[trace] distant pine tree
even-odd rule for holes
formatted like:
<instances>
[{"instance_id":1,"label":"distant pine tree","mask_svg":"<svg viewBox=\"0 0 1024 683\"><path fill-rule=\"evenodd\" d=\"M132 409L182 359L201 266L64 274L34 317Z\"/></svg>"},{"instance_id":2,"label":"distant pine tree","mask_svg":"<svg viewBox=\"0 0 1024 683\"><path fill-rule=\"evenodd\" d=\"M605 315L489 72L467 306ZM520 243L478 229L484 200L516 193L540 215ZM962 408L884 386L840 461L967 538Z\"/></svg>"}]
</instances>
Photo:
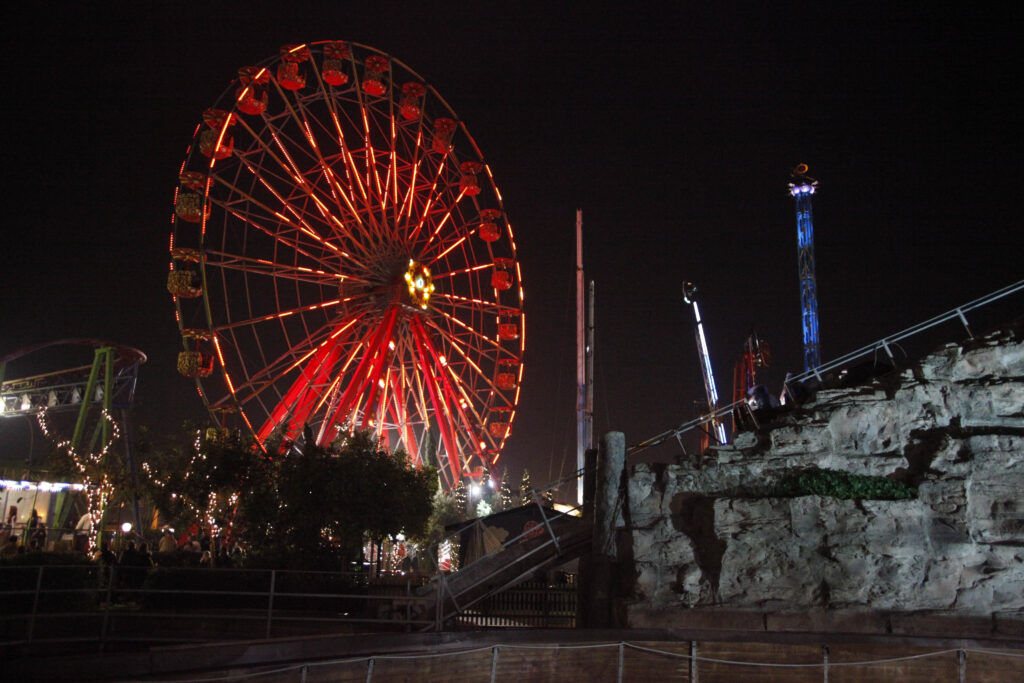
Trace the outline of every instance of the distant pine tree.
<instances>
[{"instance_id":1,"label":"distant pine tree","mask_svg":"<svg viewBox=\"0 0 1024 683\"><path fill-rule=\"evenodd\" d=\"M464 518L468 517L467 502L467 488L464 480L461 479L454 490L454 496L459 514Z\"/></svg>"},{"instance_id":2,"label":"distant pine tree","mask_svg":"<svg viewBox=\"0 0 1024 683\"><path fill-rule=\"evenodd\" d=\"M532 489L532 485L529 470L524 468L519 489L520 499L520 505L527 505L533 502Z\"/></svg>"},{"instance_id":3,"label":"distant pine tree","mask_svg":"<svg viewBox=\"0 0 1024 683\"><path fill-rule=\"evenodd\" d=\"M479 499L482 501L487 501L490 507L494 507L492 503L494 491L491 485L490 472L485 468L482 474L480 482L480 488Z\"/></svg>"},{"instance_id":4,"label":"distant pine tree","mask_svg":"<svg viewBox=\"0 0 1024 683\"><path fill-rule=\"evenodd\" d=\"M500 510L510 510L513 506L512 493L509 484L509 476L507 467L503 470L498 499Z\"/></svg>"}]
</instances>

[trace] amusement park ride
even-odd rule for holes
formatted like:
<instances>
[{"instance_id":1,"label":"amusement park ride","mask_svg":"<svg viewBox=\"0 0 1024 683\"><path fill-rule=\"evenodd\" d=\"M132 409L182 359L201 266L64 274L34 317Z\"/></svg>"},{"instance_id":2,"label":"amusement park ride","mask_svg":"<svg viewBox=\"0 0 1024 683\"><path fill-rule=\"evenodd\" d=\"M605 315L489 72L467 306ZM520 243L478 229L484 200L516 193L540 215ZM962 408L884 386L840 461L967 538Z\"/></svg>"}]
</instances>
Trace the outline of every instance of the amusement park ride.
<instances>
[{"instance_id":1,"label":"amusement park ride","mask_svg":"<svg viewBox=\"0 0 1024 683\"><path fill-rule=\"evenodd\" d=\"M43 432L55 441L57 447L67 452L84 473L90 461L97 462L105 457L122 429L131 431L130 411L134 398L139 366L146 362L145 354L134 348L105 341L89 339L66 339L27 347L0 358L0 416L5 418L26 417L38 421ZM83 348L92 350L93 362L27 376L7 378L8 366L31 355L35 359L48 354L62 359ZM56 503L54 527L62 527L71 511L75 500L67 497L65 488L59 488L60 495ZM48 421L51 416L75 415L75 422L69 438L62 439ZM129 475L134 478L136 473L132 439L129 432L124 440L123 450ZM86 497L100 509L99 501L90 500L92 495L104 495L103 487L89 485ZM133 508L135 524L139 524L138 504L135 500Z\"/></svg>"},{"instance_id":2,"label":"amusement park ride","mask_svg":"<svg viewBox=\"0 0 1024 683\"><path fill-rule=\"evenodd\" d=\"M818 333L818 323L811 198L818 186L818 181L806 175L809 170L807 164L799 164L791 173L792 180L789 184L789 189L796 202L796 210L798 241L798 254L804 351L804 370L808 371L821 365L820 347Z\"/></svg>"},{"instance_id":3,"label":"amusement park ride","mask_svg":"<svg viewBox=\"0 0 1024 683\"><path fill-rule=\"evenodd\" d=\"M790 193L796 200L798 253L804 350L804 370L808 371L820 365L820 354L813 241L813 225L810 196L816 192L817 180L807 176L808 165L800 164L791 172ZM729 443L722 417L716 414L720 408L718 395L702 321L696 298L697 288L692 282L684 282L683 287L684 302L692 307L695 323L695 334L705 388L711 432L706 431L702 437L702 450L706 449L713 433L718 444ZM758 403L767 399L751 395L757 388L757 370L771 365L771 352L767 343L752 331L744 345L744 352L734 367L733 404L745 400L759 404L753 407L767 407ZM737 426L734 418L734 432Z\"/></svg>"},{"instance_id":4,"label":"amusement park ride","mask_svg":"<svg viewBox=\"0 0 1024 683\"><path fill-rule=\"evenodd\" d=\"M720 416L715 415L719 407L719 400L708 348L696 296L698 289L692 282L684 282L683 287L684 302L691 307L694 315L695 335L704 383L709 413L713 416L710 425L717 444L723 445L728 443L728 439L723 421ZM702 450L706 449L712 434L706 431L702 438Z\"/></svg>"},{"instance_id":5,"label":"amusement park ride","mask_svg":"<svg viewBox=\"0 0 1024 683\"><path fill-rule=\"evenodd\" d=\"M437 91L398 59L358 43L330 41L282 47L279 55L244 69L202 117L178 172L180 184L175 193L167 287L173 297L184 348L178 359L178 371L195 380L197 391L220 424L250 430L262 446L274 435L289 443L302 440L303 426L309 424L318 443L329 443L355 429L371 429L386 448L404 448L413 462L437 465L448 488L464 476L496 464L510 433L519 399L524 341L523 289L513 233L488 164L468 130Z\"/></svg>"}]
</instances>

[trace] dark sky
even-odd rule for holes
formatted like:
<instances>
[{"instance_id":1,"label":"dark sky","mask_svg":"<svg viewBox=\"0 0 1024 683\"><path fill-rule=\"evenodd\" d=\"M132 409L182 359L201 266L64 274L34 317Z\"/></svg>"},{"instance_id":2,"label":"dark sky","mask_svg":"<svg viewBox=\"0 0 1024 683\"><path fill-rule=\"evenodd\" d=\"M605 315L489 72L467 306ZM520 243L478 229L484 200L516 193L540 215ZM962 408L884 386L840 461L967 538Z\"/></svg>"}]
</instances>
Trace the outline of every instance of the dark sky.
<instances>
[{"instance_id":1,"label":"dark sky","mask_svg":"<svg viewBox=\"0 0 1024 683\"><path fill-rule=\"evenodd\" d=\"M822 356L826 360L1021 279L1020 180L1021 10L940 9L945 3L861 3L839 11L827 3L621 3L614 10L583 3L143 3L20 4L4 21L5 189L1 353L61 337L94 336L134 346L148 353L137 395L137 420L164 430L204 411L189 382L174 371L180 340L165 285L169 220L177 170L201 112L216 100L240 67L274 55L283 43L338 39L373 45L410 65L440 92L467 125L493 170L518 240L529 328L521 411L504 457L515 477L527 465L538 482L575 467L574 210L584 209L586 270L597 288L596 431L623 430L632 444L690 418L704 394L689 313L680 298L682 280L698 281L720 393L728 395L732 366L751 327L771 343L776 362L765 378L774 391L787 370L803 370L794 206L786 187L789 170L803 161L821 184L813 203Z\"/></svg>"}]
</instances>

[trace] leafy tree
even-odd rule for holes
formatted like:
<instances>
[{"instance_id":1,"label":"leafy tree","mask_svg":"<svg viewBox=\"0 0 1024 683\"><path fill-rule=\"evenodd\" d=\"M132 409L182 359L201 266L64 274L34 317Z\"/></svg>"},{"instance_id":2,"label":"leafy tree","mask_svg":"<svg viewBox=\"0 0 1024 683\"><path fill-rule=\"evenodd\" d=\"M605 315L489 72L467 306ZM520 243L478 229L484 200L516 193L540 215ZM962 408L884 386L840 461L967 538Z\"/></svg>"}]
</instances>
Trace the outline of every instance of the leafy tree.
<instances>
[{"instance_id":1,"label":"leafy tree","mask_svg":"<svg viewBox=\"0 0 1024 683\"><path fill-rule=\"evenodd\" d=\"M410 465L407 455L401 451L390 453L379 447L372 434L361 432L353 435L337 446L322 448L315 445L311 433L306 436L304 452L293 451L282 457L264 459L253 484L247 487L240 500L243 516L243 538L270 558L281 557L301 560L307 566L330 566L340 559L355 560L359 558L364 534L377 542L402 532L411 537L420 536L426 531L431 514L431 500L437 488L436 472L431 468L416 469Z\"/></svg>"},{"instance_id":2,"label":"leafy tree","mask_svg":"<svg viewBox=\"0 0 1024 683\"><path fill-rule=\"evenodd\" d=\"M187 428L188 443L174 443L163 449L152 449L142 462L141 484L154 507L174 526L187 527L193 524L204 527L225 526L234 516L238 493L244 489L254 471L258 471L264 456L250 439L244 438L237 433L224 433L213 430L204 434L195 428Z\"/></svg>"},{"instance_id":3,"label":"leafy tree","mask_svg":"<svg viewBox=\"0 0 1024 683\"><path fill-rule=\"evenodd\" d=\"M364 533L376 541L403 532L412 537L424 533L431 514L431 500L438 484L433 468L412 468L405 453L382 450L370 433L357 433L329 447L318 447L307 429L303 451L268 446L266 452L240 437L199 440L192 447L167 453L146 467L152 475L153 498L163 512L187 524L192 519L205 526L209 519L232 522L232 528L261 564L281 566L337 569L341 560L359 560Z\"/></svg>"},{"instance_id":4,"label":"leafy tree","mask_svg":"<svg viewBox=\"0 0 1024 683\"><path fill-rule=\"evenodd\" d=\"M445 526L465 520L464 509L459 503L454 494L439 490L434 495L431 514L424 533L418 536L411 536L413 540L422 545L425 549L421 557L437 558L439 544L446 538ZM424 567L428 565L420 565Z\"/></svg>"}]
</instances>

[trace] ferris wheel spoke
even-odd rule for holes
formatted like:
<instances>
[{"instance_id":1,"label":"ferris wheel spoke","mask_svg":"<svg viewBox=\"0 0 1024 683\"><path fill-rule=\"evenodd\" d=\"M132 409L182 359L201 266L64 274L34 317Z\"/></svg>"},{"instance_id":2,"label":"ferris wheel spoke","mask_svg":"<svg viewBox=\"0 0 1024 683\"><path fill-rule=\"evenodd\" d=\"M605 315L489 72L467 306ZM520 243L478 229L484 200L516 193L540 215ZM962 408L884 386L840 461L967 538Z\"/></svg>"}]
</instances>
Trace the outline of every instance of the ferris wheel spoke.
<instances>
[{"instance_id":1,"label":"ferris wheel spoke","mask_svg":"<svg viewBox=\"0 0 1024 683\"><path fill-rule=\"evenodd\" d=\"M321 197L316 189L303 175L276 156L273 151L262 139L257 139L258 143L266 154L277 161L288 176L275 176L264 169L256 167L247 155L237 154L241 163L277 201L285 212L292 214L303 230L323 245L340 253L344 253L312 228L308 223L309 217L315 217L317 222L323 224L332 235L343 238L346 244L362 251L362 258L370 254L337 213L328 209L328 203L337 204L337 195L344 197L344 193L330 185L331 197ZM300 212L291 197L286 197L270 183L270 179L275 177L288 187L299 191L298 195L306 199L316 207L316 211L312 213L306 211ZM242 198L247 199L280 220L285 220L281 212L275 210L251 196L232 187ZM351 204L348 211L341 209L338 213L352 217L358 224L363 225L359 214ZM278 140L277 134L273 133L274 140ZM227 184L227 180L219 179L222 183ZM320 168L326 167L321 161ZM273 130L268 122L268 129Z\"/></svg>"},{"instance_id":2,"label":"ferris wheel spoke","mask_svg":"<svg viewBox=\"0 0 1024 683\"><path fill-rule=\"evenodd\" d=\"M465 323L454 315L435 309L444 319L450 321L463 330L470 337L481 343L486 344L487 348L492 348L500 351L504 350L499 341L488 336L471 326ZM444 334L455 334L452 332L446 332L434 321L432 320L427 322L435 329Z\"/></svg>"},{"instance_id":3,"label":"ferris wheel spoke","mask_svg":"<svg viewBox=\"0 0 1024 683\"><path fill-rule=\"evenodd\" d=\"M459 296L443 292L439 293L435 292L432 296L432 299L440 299L444 300L454 309L463 309L484 314L490 313L497 314L509 310L509 306L503 305L499 302Z\"/></svg>"},{"instance_id":4,"label":"ferris wheel spoke","mask_svg":"<svg viewBox=\"0 0 1024 683\"><path fill-rule=\"evenodd\" d=\"M278 310L273 313L216 325L213 329L216 334L222 332L243 327L251 327L261 323L276 322L284 318L321 309L333 308L358 298L357 296L335 299L305 306L297 307L286 310Z\"/></svg>"},{"instance_id":5,"label":"ferris wheel spoke","mask_svg":"<svg viewBox=\"0 0 1024 683\"><path fill-rule=\"evenodd\" d=\"M392 401L390 405L390 410L395 421L396 425L396 429L402 437L403 442L407 445L408 455L413 465L418 468L422 466L422 459L420 455L414 430L409 420L405 407L400 401L399 397L404 393L404 387L399 387L397 391L392 393Z\"/></svg>"},{"instance_id":6,"label":"ferris wheel spoke","mask_svg":"<svg viewBox=\"0 0 1024 683\"><path fill-rule=\"evenodd\" d=\"M325 254L321 244L311 243L303 237L306 233L299 229L286 226L288 230L282 230L280 225L275 228L264 225L259 218L246 213L232 210L227 212L233 217L250 228L266 236L273 243L290 250L296 255L308 259L309 263L317 265L324 269L336 269L337 260L333 253ZM357 266L361 265L347 254L343 254L352 265ZM329 261L324 257L329 256Z\"/></svg>"},{"instance_id":7,"label":"ferris wheel spoke","mask_svg":"<svg viewBox=\"0 0 1024 683\"><path fill-rule=\"evenodd\" d=\"M365 229L360 213L352 203L342 188L331 168L331 164L327 162L313 132L310 120L314 118L301 100L296 100L294 108L289 101L285 100L288 109L294 121L304 132L307 140L315 155L317 161L316 170L323 176L335 199L336 204L340 212L350 214L359 224L360 228ZM339 220L338 227L344 229L344 235L347 239L355 241L351 232ZM343 159L347 158L346 151L343 147L342 151Z\"/></svg>"},{"instance_id":8,"label":"ferris wheel spoke","mask_svg":"<svg viewBox=\"0 0 1024 683\"><path fill-rule=\"evenodd\" d=\"M443 272L432 273L432 279L436 281L440 279L449 278L453 278L459 275L466 275L477 271L494 267L492 262L488 262L474 266Z\"/></svg>"},{"instance_id":9,"label":"ferris wheel spoke","mask_svg":"<svg viewBox=\"0 0 1024 683\"><path fill-rule=\"evenodd\" d=\"M387 350L382 346L375 351L373 364L367 377L366 392L360 391L360 395L365 395L366 401L360 428L365 430L371 418L371 411L379 412L379 407L386 399L386 383L384 379L388 354ZM378 393L382 398L378 404ZM385 337L390 338L390 333ZM376 427L379 428L379 422Z\"/></svg>"},{"instance_id":10,"label":"ferris wheel spoke","mask_svg":"<svg viewBox=\"0 0 1024 683\"><path fill-rule=\"evenodd\" d=\"M375 194L371 193L370 196L374 196L382 200L386 200L386 194L382 188L380 176L377 166L369 120L367 103L361 89L355 89L359 102L359 107L363 126L364 142L364 148L366 152L366 186L376 190Z\"/></svg>"},{"instance_id":11,"label":"ferris wheel spoke","mask_svg":"<svg viewBox=\"0 0 1024 683\"><path fill-rule=\"evenodd\" d=\"M274 143L274 147L270 145L263 136L252 127L243 119L239 119L241 124L251 136L257 148L244 154L236 150L235 157L252 169L252 162L250 158L257 149L274 161L277 167L282 171L289 182L306 193L312 195L313 190L282 140L284 137L296 150L302 147L296 143L293 138L274 125L274 119L264 116L263 121ZM260 177L271 170L263 166L260 170ZM316 157L311 157L310 161L316 164Z\"/></svg>"},{"instance_id":12,"label":"ferris wheel spoke","mask_svg":"<svg viewBox=\"0 0 1024 683\"><path fill-rule=\"evenodd\" d=\"M442 230L447 222L451 219L453 211L465 196L465 191L460 191L452 205L448 206L447 210L441 220L437 225L427 241L426 245L429 246Z\"/></svg>"},{"instance_id":13,"label":"ferris wheel spoke","mask_svg":"<svg viewBox=\"0 0 1024 683\"><path fill-rule=\"evenodd\" d=\"M455 350L462 359L477 375L485 388L495 392L496 395L501 395L505 393L495 385L490 375L483 370L466 352L453 336L436 326L431 324L432 329L439 335L446 340L449 346ZM491 357L488 355L489 360L496 363L500 356Z\"/></svg>"},{"instance_id":14,"label":"ferris wheel spoke","mask_svg":"<svg viewBox=\"0 0 1024 683\"><path fill-rule=\"evenodd\" d=\"M294 345L236 387L235 392L242 402L250 400L276 384L326 346L344 342L347 335L359 321L360 317L356 316L331 330L329 326L325 326L309 335L298 344Z\"/></svg>"},{"instance_id":15,"label":"ferris wheel spoke","mask_svg":"<svg viewBox=\"0 0 1024 683\"><path fill-rule=\"evenodd\" d=\"M338 422L351 420L354 416L371 375L379 372L378 361L382 362L386 356L387 342L390 338L398 312L397 307L391 307L385 314L369 338L369 342L362 349L362 356L338 401L325 431Z\"/></svg>"},{"instance_id":16,"label":"ferris wheel spoke","mask_svg":"<svg viewBox=\"0 0 1024 683\"><path fill-rule=\"evenodd\" d=\"M296 432L305 422L313 401L317 398L325 380L338 358L338 343L322 344L308 361L257 433L258 441L263 442L287 420L287 424L281 436L287 439L294 438Z\"/></svg>"},{"instance_id":17,"label":"ferris wheel spoke","mask_svg":"<svg viewBox=\"0 0 1024 683\"><path fill-rule=\"evenodd\" d=\"M232 204L212 197L211 202L250 226L296 250L310 247L328 251L337 256L345 258L359 265L363 265L350 254L325 239L308 225L295 209L279 196L274 196L282 203L282 207L294 216L294 221L279 211L273 209L225 179L219 177L217 181L249 204L264 211L267 219L287 227L292 234L304 236L312 241L304 244L299 241L289 241L283 232L264 226L249 212L241 212L234 208ZM320 260L307 251L302 252L320 263Z\"/></svg>"},{"instance_id":18,"label":"ferris wheel spoke","mask_svg":"<svg viewBox=\"0 0 1024 683\"><path fill-rule=\"evenodd\" d=\"M397 211L396 226L401 223L402 216L404 215L406 219L410 218L414 203L413 200L421 162L419 155L422 142L422 133L419 132L415 143L412 161L409 162L410 173L408 187L404 195L402 202Z\"/></svg>"},{"instance_id":19,"label":"ferris wheel spoke","mask_svg":"<svg viewBox=\"0 0 1024 683\"><path fill-rule=\"evenodd\" d=\"M458 451L454 437L454 422L446 404L439 397L439 386L432 370L432 366L422 342L422 338L413 326L413 335L416 342L419 366L424 376L436 422L444 444L453 483L461 479L461 467L457 460Z\"/></svg>"},{"instance_id":20,"label":"ferris wheel spoke","mask_svg":"<svg viewBox=\"0 0 1024 683\"><path fill-rule=\"evenodd\" d=\"M480 423L471 422L465 412L463 404L450 382L446 368L448 362L442 362L441 356L431 341L429 336L417 318L413 322L417 334L422 344L427 350L430 360L434 362L435 374L440 380L444 395L449 399L451 408L447 410L454 409L453 421L457 417L465 428L464 434L467 435L467 442L471 449L482 461L486 462L483 451L483 444L477 442L476 436Z\"/></svg>"},{"instance_id":21,"label":"ferris wheel spoke","mask_svg":"<svg viewBox=\"0 0 1024 683\"><path fill-rule=\"evenodd\" d=\"M437 168L434 174L429 188L424 191L423 204L423 208L418 212L420 217L415 226L408 239L409 243L414 243L422 230L427 220L431 217L431 213L434 203L439 201L445 189L443 186L439 188L441 184L441 177L446 168L445 162L448 156L446 152L443 158L439 160Z\"/></svg>"},{"instance_id":22,"label":"ferris wheel spoke","mask_svg":"<svg viewBox=\"0 0 1024 683\"><path fill-rule=\"evenodd\" d=\"M336 288L344 281L365 282L365 280L356 276L343 274L267 260L248 257L243 255L206 249L203 253L206 267L240 271L280 279Z\"/></svg>"},{"instance_id":23,"label":"ferris wheel spoke","mask_svg":"<svg viewBox=\"0 0 1024 683\"><path fill-rule=\"evenodd\" d=\"M308 223L308 217L314 217L318 223L322 223L333 235L342 237L346 244L361 250L364 258L370 254L364 246L351 232L346 224L333 212L327 207L327 198L320 198L314 187L300 174L292 175L290 169L285 167L288 177L276 176L255 166L247 155L238 154L239 161L253 176L277 201L283 210L291 214L300 227L323 246L352 258L318 233ZM315 213L304 211L300 213L294 201L272 185L269 178L276 178L287 187L300 190L299 195L312 202L317 209ZM241 198L247 200L280 220L285 220L281 212L275 210L252 196L229 185ZM359 215L352 206L349 212L341 211L342 214L351 216L362 225ZM259 142L269 155L273 156L273 152L260 140ZM227 180L217 178L221 183L227 185Z\"/></svg>"},{"instance_id":24,"label":"ferris wheel spoke","mask_svg":"<svg viewBox=\"0 0 1024 683\"><path fill-rule=\"evenodd\" d=\"M337 135L337 140L345 166L349 189L351 195L346 203L351 206L354 214L359 215L352 203L361 197L364 202L367 198L367 191L358 174L358 170L345 136L335 103L330 99L326 99L327 107Z\"/></svg>"},{"instance_id":25,"label":"ferris wheel spoke","mask_svg":"<svg viewBox=\"0 0 1024 683\"><path fill-rule=\"evenodd\" d=\"M425 256L424 260L426 264L431 266L442 259L462 244L469 238L470 234L464 234L435 256ZM438 249L444 247L443 243L438 243Z\"/></svg>"},{"instance_id":26,"label":"ferris wheel spoke","mask_svg":"<svg viewBox=\"0 0 1024 683\"><path fill-rule=\"evenodd\" d=\"M398 372L393 367L389 370L392 384L397 388L392 394L392 400L391 404L394 417L398 430L402 435L407 446L408 451L414 465L418 467L422 465L422 459L419 454L415 432L411 423L408 411L408 407L402 399L408 395L404 372Z\"/></svg>"},{"instance_id":27,"label":"ferris wheel spoke","mask_svg":"<svg viewBox=\"0 0 1024 683\"><path fill-rule=\"evenodd\" d=\"M363 153L366 158L362 167L358 164L346 139L335 104L331 98L326 99L346 164L350 185L354 184L359 191L364 207L364 213L373 224L374 231L378 234L382 231L380 223L377 219L375 198L381 195L379 175L376 184L376 195L373 191L371 171L373 155L372 141L370 139L368 122L365 103L360 89L355 89L356 98L354 102L358 107L362 125L346 117L355 132L361 128L364 132L363 145ZM377 237L370 231L369 236Z\"/></svg>"}]
</instances>

